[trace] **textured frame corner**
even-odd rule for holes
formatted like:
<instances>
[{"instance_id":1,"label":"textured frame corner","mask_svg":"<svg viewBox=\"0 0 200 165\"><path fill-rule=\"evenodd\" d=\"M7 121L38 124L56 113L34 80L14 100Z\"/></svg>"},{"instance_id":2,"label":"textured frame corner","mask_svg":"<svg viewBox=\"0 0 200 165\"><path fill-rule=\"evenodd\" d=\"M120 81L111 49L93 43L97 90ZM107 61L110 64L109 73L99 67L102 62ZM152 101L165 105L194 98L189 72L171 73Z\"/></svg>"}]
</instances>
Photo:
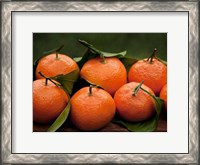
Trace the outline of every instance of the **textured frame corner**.
<instances>
[{"instance_id":1,"label":"textured frame corner","mask_svg":"<svg viewBox=\"0 0 200 165\"><path fill-rule=\"evenodd\" d=\"M199 158L199 126L198 124L199 120L198 116L199 116L198 110L199 106L199 97L198 93L199 89L199 74L197 70L199 71L199 27L198 23L199 15L199 1L155 2L132 2L128 1L122 2L75 2L71 1L67 2L17 2L5 1L1 3L2 7L1 23L2 28L1 35L1 48L2 52L1 67L2 71L1 82L2 95L1 99L2 103L1 122L1 141L2 151L1 153L2 163L59 163L106 163L161 163L191 163L198 164ZM11 11L56 11L54 10L61 11L189 11L189 154L55 154L12 154L11 151L11 77L11 18Z\"/></svg>"}]
</instances>

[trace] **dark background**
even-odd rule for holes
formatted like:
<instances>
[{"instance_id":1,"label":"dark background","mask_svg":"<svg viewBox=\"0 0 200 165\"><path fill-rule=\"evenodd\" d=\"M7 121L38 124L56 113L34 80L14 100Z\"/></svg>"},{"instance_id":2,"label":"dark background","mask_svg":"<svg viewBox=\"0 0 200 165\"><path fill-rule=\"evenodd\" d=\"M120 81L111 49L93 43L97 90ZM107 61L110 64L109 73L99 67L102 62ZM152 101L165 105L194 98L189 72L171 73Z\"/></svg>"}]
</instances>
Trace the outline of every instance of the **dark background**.
<instances>
[{"instance_id":1,"label":"dark background","mask_svg":"<svg viewBox=\"0 0 200 165\"><path fill-rule=\"evenodd\" d=\"M41 56L43 52L56 48L64 44L64 48L60 52L68 55L71 57L77 57L82 56L86 48L78 42L78 39L84 40L93 45L98 49L103 51L116 53L122 51L127 50L127 55L140 59L149 57L152 53L154 48L157 48L158 52L157 51L157 56L166 61L167 61L167 33L33 33L33 59L34 61Z\"/></svg>"}]
</instances>

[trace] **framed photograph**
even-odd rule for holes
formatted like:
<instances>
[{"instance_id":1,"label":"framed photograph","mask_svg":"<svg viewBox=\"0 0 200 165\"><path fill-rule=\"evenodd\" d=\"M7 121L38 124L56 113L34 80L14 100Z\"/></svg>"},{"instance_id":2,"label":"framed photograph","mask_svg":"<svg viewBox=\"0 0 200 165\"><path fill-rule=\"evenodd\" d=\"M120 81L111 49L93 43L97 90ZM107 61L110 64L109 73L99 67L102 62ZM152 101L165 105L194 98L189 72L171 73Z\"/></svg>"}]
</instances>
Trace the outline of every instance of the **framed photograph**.
<instances>
[{"instance_id":1,"label":"framed photograph","mask_svg":"<svg viewBox=\"0 0 200 165\"><path fill-rule=\"evenodd\" d=\"M34 63L33 68L33 132L55 131L68 132L75 131L116 132L125 132L129 131L140 132L167 132L167 107L162 106L156 107L154 102L157 101L162 105L160 98L167 99L166 93L167 83L167 33L33 33L33 59ZM38 88L38 83L45 81L45 77L51 77L47 81L46 86L50 85L52 80L56 80L66 92L69 96L71 101L70 104L69 113L66 113L68 104L67 99L58 103L65 106L59 108L55 102L50 100L54 100L59 96L50 97L48 92L41 92L44 88ZM95 101L96 88L101 92L100 87L107 93L102 95L110 94L109 99L113 106L104 105L100 106L103 101L102 96ZM144 91L141 94L133 96L134 93L132 88L136 87L143 81L144 87L149 86L148 90L152 90L153 94L158 97L154 98ZM61 45L63 48L56 52L43 51L46 49L50 50L52 46ZM90 90L90 95L79 100L85 87L87 96ZM130 84L130 93L124 93ZM67 118L64 122L59 118ZM43 99L48 100L47 106ZM109 50L116 53L104 52ZM75 81L71 87L72 80ZM160 114L155 113L157 109ZM95 48L99 46L101 50ZM143 72L146 76L141 76ZM103 54L102 58L99 52ZM156 44L157 48L153 48ZM123 97L119 96L123 93ZM81 107L77 107L76 103ZM156 79L154 76L156 73ZM85 110L81 111L82 108Z\"/></svg>"},{"instance_id":2,"label":"framed photograph","mask_svg":"<svg viewBox=\"0 0 200 165\"><path fill-rule=\"evenodd\" d=\"M118 163L122 164L139 163L188 163L199 164L199 97L198 93L199 89L199 1L169 1L162 2L146 1L142 2L128 1L115 1L111 2L97 1L88 2L82 1L61 1L57 2L49 1L1 1L1 8L1 91L1 163L18 164L24 163L29 164L70 163Z\"/></svg>"}]
</instances>

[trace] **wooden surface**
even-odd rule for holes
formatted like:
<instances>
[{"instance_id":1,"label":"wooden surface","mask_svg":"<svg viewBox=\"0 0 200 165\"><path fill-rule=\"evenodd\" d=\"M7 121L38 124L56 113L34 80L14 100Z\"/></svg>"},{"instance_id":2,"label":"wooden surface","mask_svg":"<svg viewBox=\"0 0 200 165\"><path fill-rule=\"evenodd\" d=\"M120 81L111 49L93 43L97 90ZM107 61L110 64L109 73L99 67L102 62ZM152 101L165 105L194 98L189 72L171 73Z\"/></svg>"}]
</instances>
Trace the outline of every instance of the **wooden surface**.
<instances>
[{"instance_id":1,"label":"wooden surface","mask_svg":"<svg viewBox=\"0 0 200 165\"><path fill-rule=\"evenodd\" d=\"M127 132L128 130L122 126L118 124L113 123L109 123L107 126L95 132ZM158 126L156 130L156 132L166 132L167 130L167 115L163 113L160 117L159 119ZM66 122L56 131L59 132L81 132L69 121L67 122ZM48 125L44 125L36 123L34 123L33 126L33 131L36 132L46 132L47 130L50 126L50 124Z\"/></svg>"}]
</instances>

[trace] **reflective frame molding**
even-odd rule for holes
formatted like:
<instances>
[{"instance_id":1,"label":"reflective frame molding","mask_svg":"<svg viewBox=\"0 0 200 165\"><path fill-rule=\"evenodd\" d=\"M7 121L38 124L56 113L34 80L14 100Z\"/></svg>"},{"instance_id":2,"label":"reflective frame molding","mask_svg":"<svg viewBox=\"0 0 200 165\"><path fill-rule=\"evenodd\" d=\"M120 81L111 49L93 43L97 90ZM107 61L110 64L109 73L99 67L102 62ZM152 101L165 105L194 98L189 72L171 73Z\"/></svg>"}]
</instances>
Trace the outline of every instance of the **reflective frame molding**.
<instances>
[{"instance_id":1,"label":"reflective frame molding","mask_svg":"<svg viewBox=\"0 0 200 165\"><path fill-rule=\"evenodd\" d=\"M0 164L8 163L9 164L16 163L14 164L31 163L52 163L56 161L58 163L113 163L118 163L122 164L127 163L169 163L173 164L178 163L191 164L189 163L199 164L199 109L199 23L199 1L166 1L162 2L148 1L134 1L115 1L111 2L95 1L90 2L82 1L77 2L73 1L61 1L57 2L49 1L11 1L3 0L1 2L1 121L1 160ZM12 154L11 151L11 85L11 47L12 43L11 36L11 13L14 11L62 11L138 11L189 11L189 154Z\"/></svg>"}]
</instances>

